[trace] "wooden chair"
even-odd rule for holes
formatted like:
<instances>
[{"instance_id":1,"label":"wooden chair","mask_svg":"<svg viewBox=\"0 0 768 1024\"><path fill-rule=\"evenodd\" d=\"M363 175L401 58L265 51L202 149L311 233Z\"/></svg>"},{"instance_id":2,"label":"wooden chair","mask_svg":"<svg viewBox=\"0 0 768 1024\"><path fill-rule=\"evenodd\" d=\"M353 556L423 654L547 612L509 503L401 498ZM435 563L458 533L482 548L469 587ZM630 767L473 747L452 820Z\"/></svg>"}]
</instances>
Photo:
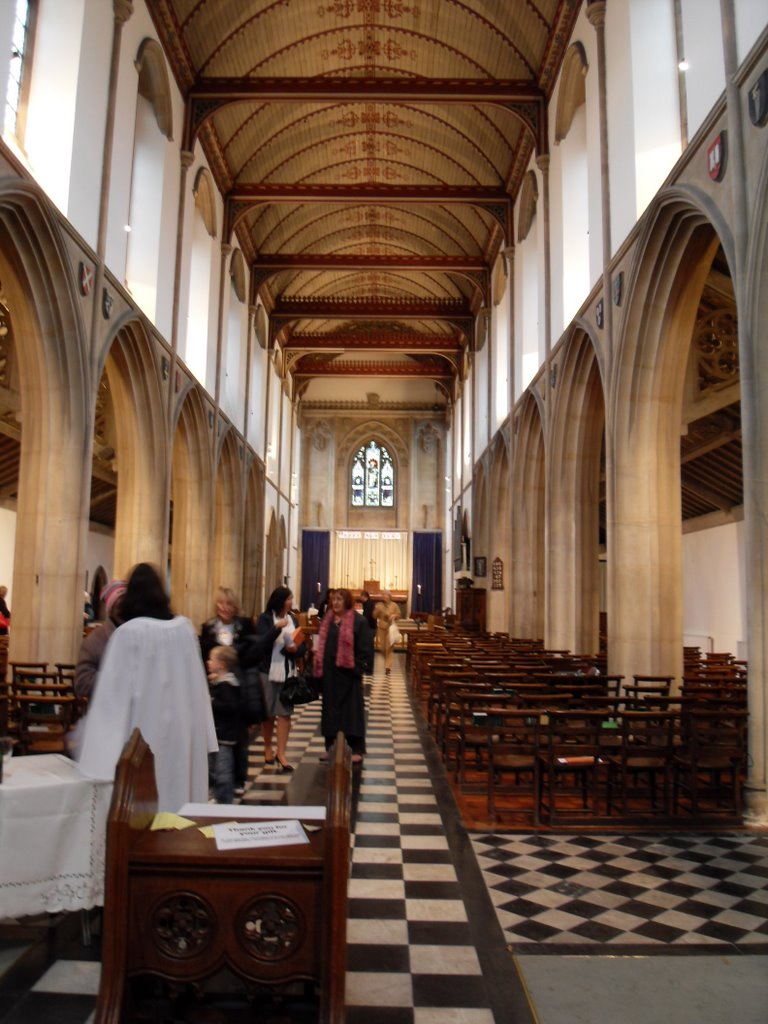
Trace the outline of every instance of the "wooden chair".
<instances>
[{"instance_id":1,"label":"wooden chair","mask_svg":"<svg viewBox=\"0 0 768 1024\"><path fill-rule=\"evenodd\" d=\"M698 706L682 718L682 745L675 755L673 765L673 805L676 813L680 807L682 794L687 796L689 812L695 816L724 815L740 820L742 813L742 788L747 756L747 727L749 714L746 709L725 708L709 710Z\"/></svg>"},{"instance_id":2,"label":"wooden chair","mask_svg":"<svg viewBox=\"0 0 768 1024\"><path fill-rule=\"evenodd\" d=\"M55 667L61 683L69 686L74 695L74 680L76 665L73 663L64 663L56 662ZM74 721L82 717L87 710L88 704L88 699L75 694Z\"/></svg>"},{"instance_id":3,"label":"wooden chair","mask_svg":"<svg viewBox=\"0 0 768 1024\"><path fill-rule=\"evenodd\" d=\"M625 816L629 814L631 800L633 814L640 813L636 807L639 800L642 804L641 812L671 815L672 770L675 751L675 730L679 723L679 716L673 712L652 710L648 711L624 711L620 717L620 742L615 752L605 752L607 767L607 811L609 815L613 812L614 792L618 790L620 813ZM645 786L638 785L643 778L647 781ZM662 797L661 803L656 799L660 790Z\"/></svg>"},{"instance_id":4,"label":"wooden chair","mask_svg":"<svg viewBox=\"0 0 768 1024\"><path fill-rule=\"evenodd\" d=\"M10 700L11 713L15 716L20 754L41 753L66 753L66 736L75 718L76 700L70 682L61 682L57 672L34 672L25 670L14 674Z\"/></svg>"},{"instance_id":5,"label":"wooden chair","mask_svg":"<svg viewBox=\"0 0 768 1024\"><path fill-rule=\"evenodd\" d=\"M602 764L601 748L603 713L599 711L569 710L550 709L539 755L541 777L541 805L551 825L597 816L599 812L599 777Z\"/></svg>"},{"instance_id":6,"label":"wooden chair","mask_svg":"<svg viewBox=\"0 0 768 1024\"><path fill-rule=\"evenodd\" d=\"M624 689L627 709L642 709L643 702L652 697L666 698L670 694L673 676L648 676L634 675L632 684L626 685Z\"/></svg>"},{"instance_id":7,"label":"wooden chair","mask_svg":"<svg viewBox=\"0 0 768 1024\"><path fill-rule=\"evenodd\" d=\"M502 811L497 798L509 797L513 802L505 808L506 812L529 817L534 828L539 826L541 753L540 718L538 714L504 707L489 707L486 711L485 739L488 761L487 786L487 812L492 820L499 821ZM521 802L528 797L527 807Z\"/></svg>"},{"instance_id":8,"label":"wooden chair","mask_svg":"<svg viewBox=\"0 0 768 1024\"><path fill-rule=\"evenodd\" d=\"M11 673L11 685L14 686L18 678L30 673L34 674L48 671L48 662L14 662L7 663Z\"/></svg>"}]
</instances>

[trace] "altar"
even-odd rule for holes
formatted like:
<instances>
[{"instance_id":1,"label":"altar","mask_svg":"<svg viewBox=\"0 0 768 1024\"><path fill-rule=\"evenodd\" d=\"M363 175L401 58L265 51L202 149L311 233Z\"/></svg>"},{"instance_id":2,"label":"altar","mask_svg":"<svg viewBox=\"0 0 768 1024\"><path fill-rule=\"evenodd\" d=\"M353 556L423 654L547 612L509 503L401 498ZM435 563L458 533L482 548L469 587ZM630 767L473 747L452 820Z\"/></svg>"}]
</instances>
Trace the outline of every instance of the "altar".
<instances>
[{"instance_id":1,"label":"altar","mask_svg":"<svg viewBox=\"0 0 768 1024\"><path fill-rule=\"evenodd\" d=\"M391 598L400 608L401 617L407 617L407 608L409 596L407 590L390 588L382 588L379 580L363 580L363 587L352 591L353 597L355 601L359 601L363 590L368 592L371 599L375 602L385 600L385 590L390 594Z\"/></svg>"}]
</instances>

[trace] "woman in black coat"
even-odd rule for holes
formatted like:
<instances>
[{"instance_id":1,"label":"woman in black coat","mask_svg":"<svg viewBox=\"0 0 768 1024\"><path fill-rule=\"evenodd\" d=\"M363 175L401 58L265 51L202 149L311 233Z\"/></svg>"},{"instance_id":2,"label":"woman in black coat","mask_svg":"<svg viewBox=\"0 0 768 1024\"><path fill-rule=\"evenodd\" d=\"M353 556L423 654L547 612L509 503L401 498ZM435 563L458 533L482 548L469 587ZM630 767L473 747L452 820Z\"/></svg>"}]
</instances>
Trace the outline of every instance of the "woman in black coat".
<instances>
[{"instance_id":1,"label":"woman in black coat","mask_svg":"<svg viewBox=\"0 0 768 1024\"><path fill-rule=\"evenodd\" d=\"M215 614L201 626L200 644L203 661L207 662L211 650L216 646L232 646L238 648L242 639L255 631L251 618L240 615L237 598L231 588L219 587L215 602Z\"/></svg>"},{"instance_id":2,"label":"woman in black coat","mask_svg":"<svg viewBox=\"0 0 768 1024\"><path fill-rule=\"evenodd\" d=\"M242 665L256 667L260 673L264 711L264 716L261 725L264 742L265 765L274 765L278 771L291 772L294 767L287 761L286 748L290 731L292 708L280 700L281 683L290 675L295 675L295 659L306 650L304 643L296 643L297 625L291 613L293 598L292 590L283 586L275 589L269 597L266 609L257 620L254 634L246 638L239 648Z\"/></svg>"},{"instance_id":3,"label":"woman in black coat","mask_svg":"<svg viewBox=\"0 0 768 1024\"><path fill-rule=\"evenodd\" d=\"M252 619L239 614L239 602L232 588L218 587L215 603L215 614L202 625L199 640L203 662L206 666L211 650L217 646L233 647L238 652L242 641L254 632ZM247 721L243 718L235 751L235 784L238 795L243 792L247 783L249 734ZM236 671L239 679L242 681L241 665Z\"/></svg>"},{"instance_id":4,"label":"woman in black coat","mask_svg":"<svg viewBox=\"0 0 768 1024\"><path fill-rule=\"evenodd\" d=\"M339 730L343 732L353 754L352 762L361 763L365 750L365 717L363 675L371 672L373 661L373 645L372 634L364 617L355 612L352 594L348 589L336 589L331 596L331 607L323 619L318 635L312 674L321 679L322 697L321 727L325 740L326 752L330 749Z\"/></svg>"}]
</instances>

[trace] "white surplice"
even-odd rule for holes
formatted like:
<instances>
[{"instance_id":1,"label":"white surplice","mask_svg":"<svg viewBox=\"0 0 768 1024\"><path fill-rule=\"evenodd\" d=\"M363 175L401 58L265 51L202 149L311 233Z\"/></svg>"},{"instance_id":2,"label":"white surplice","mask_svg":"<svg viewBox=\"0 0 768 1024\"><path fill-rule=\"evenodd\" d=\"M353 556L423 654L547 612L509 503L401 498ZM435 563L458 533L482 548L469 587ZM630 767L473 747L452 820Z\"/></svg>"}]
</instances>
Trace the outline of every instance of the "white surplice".
<instances>
[{"instance_id":1,"label":"white surplice","mask_svg":"<svg viewBox=\"0 0 768 1024\"><path fill-rule=\"evenodd\" d=\"M205 802L208 797L208 752L218 750L207 681L193 625L186 617L176 616L170 621L139 617L121 625L109 640L85 720L79 764L83 772L93 778L112 778L123 747L134 728L138 727L154 754L159 810L175 812L186 802Z\"/></svg>"}]
</instances>

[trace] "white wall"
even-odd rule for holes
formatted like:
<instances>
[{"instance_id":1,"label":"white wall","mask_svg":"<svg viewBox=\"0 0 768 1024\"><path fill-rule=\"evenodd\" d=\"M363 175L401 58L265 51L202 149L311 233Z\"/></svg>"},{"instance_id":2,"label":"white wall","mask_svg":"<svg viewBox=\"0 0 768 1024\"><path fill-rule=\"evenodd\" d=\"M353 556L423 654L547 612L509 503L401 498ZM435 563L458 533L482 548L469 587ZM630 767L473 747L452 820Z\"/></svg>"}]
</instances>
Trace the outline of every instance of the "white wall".
<instances>
[{"instance_id":1,"label":"white wall","mask_svg":"<svg viewBox=\"0 0 768 1024\"><path fill-rule=\"evenodd\" d=\"M690 640L706 649L704 640L693 639L697 637L712 637L712 651L743 652L746 635L746 595L744 573L744 523L740 522L683 535L683 570L684 634L687 644Z\"/></svg>"},{"instance_id":2,"label":"white wall","mask_svg":"<svg viewBox=\"0 0 768 1024\"><path fill-rule=\"evenodd\" d=\"M104 569L109 580L113 579L114 565L114 537L111 531L90 527L86 544L86 556L85 563L88 574L88 589L92 593L93 580L96 569L101 565Z\"/></svg>"},{"instance_id":3,"label":"white wall","mask_svg":"<svg viewBox=\"0 0 768 1024\"><path fill-rule=\"evenodd\" d=\"M511 347L509 310L511 289L509 275L504 275L504 290L501 296L494 296L494 303L491 322L493 363L492 386L491 394L492 410L490 429L491 435L495 434L509 413L509 382Z\"/></svg>"},{"instance_id":4,"label":"white wall","mask_svg":"<svg viewBox=\"0 0 768 1024\"><path fill-rule=\"evenodd\" d=\"M472 462L476 460L489 443L489 404L488 400L489 358L491 346L489 337L483 343L482 351L476 352L473 363L471 386L473 393L474 417L474 450L472 454ZM491 326L489 322L488 329L490 334Z\"/></svg>"},{"instance_id":5,"label":"white wall","mask_svg":"<svg viewBox=\"0 0 768 1024\"><path fill-rule=\"evenodd\" d=\"M765 0L735 0L736 27L737 41L737 58L740 62L744 59L755 42L766 27L766 17L767 13Z\"/></svg>"},{"instance_id":6,"label":"white wall","mask_svg":"<svg viewBox=\"0 0 768 1024\"><path fill-rule=\"evenodd\" d=\"M72 0L67 5L42 4L34 39L35 52L32 68L26 129L23 142L35 178L57 207L67 216L73 153L75 146L75 114L82 41L81 34L84 12L84 0Z\"/></svg>"},{"instance_id":7,"label":"white wall","mask_svg":"<svg viewBox=\"0 0 768 1024\"><path fill-rule=\"evenodd\" d=\"M690 66L685 75L686 85L688 128L689 139L694 135L725 88L725 77L720 20L720 0L681 0L684 55Z\"/></svg>"},{"instance_id":8,"label":"white wall","mask_svg":"<svg viewBox=\"0 0 768 1024\"><path fill-rule=\"evenodd\" d=\"M0 508L0 584L8 587L7 603L13 611L13 579L15 556L15 542L17 513L14 509ZM89 578L89 588L92 584L93 576L99 565L103 566L110 579L113 569L114 547L114 536L108 532L92 528L88 533L85 552L85 565ZM85 587L85 577L82 583Z\"/></svg>"},{"instance_id":9,"label":"white wall","mask_svg":"<svg viewBox=\"0 0 768 1024\"><path fill-rule=\"evenodd\" d=\"M7 603L12 612L13 609L13 575L16 527L16 514L15 510L0 508L0 584L8 587Z\"/></svg>"}]
</instances>

